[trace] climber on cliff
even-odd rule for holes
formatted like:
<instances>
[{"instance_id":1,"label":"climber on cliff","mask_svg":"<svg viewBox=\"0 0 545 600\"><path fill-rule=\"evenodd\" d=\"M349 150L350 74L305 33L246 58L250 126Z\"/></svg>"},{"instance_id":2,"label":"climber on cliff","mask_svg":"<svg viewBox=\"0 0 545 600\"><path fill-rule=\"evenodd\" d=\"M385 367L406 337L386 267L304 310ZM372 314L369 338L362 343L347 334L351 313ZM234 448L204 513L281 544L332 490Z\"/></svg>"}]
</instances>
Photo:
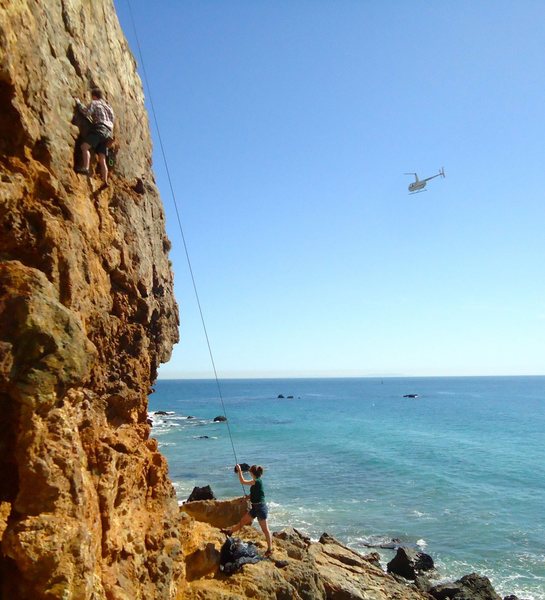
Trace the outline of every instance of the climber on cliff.
<instances>
[{"instance_id":1,"label":"climber on cliff","mask_svg":"<svg viewBox=\"0 0 545 600\"><path fill-rule=\"evenodd\" d=\"M103 95L100 89L95 87L91 91L92 102L86 107L79 99L76 99L76 104L78 109L85 117L91 121L91 129L85 138L81 146L83 161L82 166L76 170L79 173L89 175L91 157L90 152L91 148L94 149L98 157L100 172L105 185L108 185L108 168L106 160L108 145L113 137L114 115L112 108L103 100Z\"/></svg>"},{"instance_id":2,"label":"climber on cliff","mask_svg":"<svg viewBox=\"0 0 545 600\"><path fill-rule=\"evenodd\" d=\"M272 553L272 538L267 521L268 513L263 486L261 479L264 470L262 466L252 465L249 470L252 479L248 480L243 478L241 466L237 464L235 467L241 484L250 486L250 492L251 508L242 518L239 523L228 529L221 529L223 533L229 536L236 532L246 525L250 525L256 517L267 541L267 550L264 556L269 557Z\"/></svg>"}]
</instances>

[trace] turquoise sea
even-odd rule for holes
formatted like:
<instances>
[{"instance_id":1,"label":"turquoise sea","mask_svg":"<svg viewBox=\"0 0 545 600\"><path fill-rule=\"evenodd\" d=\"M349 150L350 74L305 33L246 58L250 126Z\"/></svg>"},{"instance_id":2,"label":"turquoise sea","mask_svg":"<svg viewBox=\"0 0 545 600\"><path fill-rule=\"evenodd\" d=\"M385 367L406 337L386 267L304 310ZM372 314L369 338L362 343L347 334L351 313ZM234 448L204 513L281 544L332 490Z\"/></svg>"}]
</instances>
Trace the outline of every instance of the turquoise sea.
<instances>
[{"instance_id":1,"label":"turquoise sea","mask_svg":"<svg viewBox=\"0 0 545 600\"><path fill-rule=\"evenodd\" d=\"M526 600L545 600L545 377L467 377L459 378L392 378L224 380L220 384L238 461L261 464L266 468L264 479L272 530L291 525L317 538L325 530L357 550L367 552L364 542L384 542L396 538L417 545L433 557L443 578L456 578L473 571L488 575L499 594L515 594ZM233 470L235 459L226 424L212 421L223 412L215 380L160 380L150 400L150 415L154 422L152 430L168 460L171 475L180 501L185 500L194 486L210 484L217 497L232 497L242 492ZM169 411L167 416L153 415L156 410ZM393 555L382 550L384 562ZM418 394L418 398L404 398L404 394Z\"/></svg>"}]
</instances>

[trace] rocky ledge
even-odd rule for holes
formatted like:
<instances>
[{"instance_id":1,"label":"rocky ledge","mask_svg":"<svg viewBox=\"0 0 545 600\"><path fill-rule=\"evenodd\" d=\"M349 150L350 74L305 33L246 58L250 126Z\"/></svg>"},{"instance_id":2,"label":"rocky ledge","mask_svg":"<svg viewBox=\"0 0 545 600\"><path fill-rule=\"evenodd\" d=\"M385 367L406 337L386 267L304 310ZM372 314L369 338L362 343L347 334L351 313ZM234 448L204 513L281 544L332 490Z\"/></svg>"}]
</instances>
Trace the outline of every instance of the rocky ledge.
<instances>
[{"instance_id":1,"label":"rocky ledge","mask_svg":"<svg viewBox=\"0 0 545 600\"><path fill-rule=\"evenodd\" d=\"M183 525L183 540L186 581L179 591L178 599L211 600L236 600L244 598L310 600L502 600L492 587L488 579L474 573L452 583L433 586L425 573L433 570L431 557L402 547L388 566L389 574L381 566L378 553L358 554L325 532L317 543L292 527L274 534L274 550L272 558L243 566L241 570L231 575L225 575L221 568L222 547L227 539L220 529L236 522L246 511L246 503L243 497L232 500L203 500L186 503L180 507ZM262 532L247 526L238 533L245 541L253 542L262 553L266 547ZM510 596L508 600L517 600L515 596Z\"/></svg>"},{"instance_id":2,"label":"rocky ledge","mask_svg":"<svg viewBox=\"0 0 545 600\"><path fill-rule=\"evenodd\" d=\"M220 529L228 527L239 520L246 510L246 501L243 497L230 500L210 500L188 501L180 507L182 522L184 556L186 579L179 589L178 600L239 600L249 598L264 600L492 600L502 600L487 578L474 573L463 577L455 582L433 585L427 575L437 576L431 557L409 548L398 547L397 555L388 563L387 573L381 566L379 553L374 552L363 555L355 552L325 532L316 543L294 528L288 528L273 534L274 551L272 557L253 564L247 564L233 574L227 576L222 569L222 559L226 538ZM245 527L237 534L247 542L254 544L262 555L266 546L262 533L253 527ZM509 595L503 600L523 600Z\"/></svg>"},{"instance_id":3,"label":"rocky ledge","mask_svg":"<svg viewBox=\"0 0 545 600\"><path fill-rule=\"evenodd\" d=\"M373 553L363 556L346 547L330 536L324 535L319 542L313 542L295 529L287 529L274 534L274 550L272 559L245 566L237 573L227 576L220 569L220 550L226 539L219 528L231 525L239 519L246 510L246 501L242 498L229 501L197 501L182 505L184 559L186 567L186 582L179 592L178 599L197 600L236 600L246 598L258 598L262 600L316 600L320 599L403 600L428 600L428 596L419 590L410 582L402 583L381 569L378 553ZM252 527L245 527L239 534L244 540L253 542L264 551L266 547L262 534Z\"/></svg>"}]
</instances>

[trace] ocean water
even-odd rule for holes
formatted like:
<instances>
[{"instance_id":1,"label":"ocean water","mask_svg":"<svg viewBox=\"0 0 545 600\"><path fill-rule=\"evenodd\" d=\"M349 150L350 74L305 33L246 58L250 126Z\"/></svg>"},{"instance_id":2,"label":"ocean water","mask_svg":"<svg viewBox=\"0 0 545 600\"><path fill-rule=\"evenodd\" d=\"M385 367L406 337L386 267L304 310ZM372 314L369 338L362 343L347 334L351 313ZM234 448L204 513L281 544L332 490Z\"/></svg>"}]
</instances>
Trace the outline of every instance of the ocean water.
<instances>
[{"instance_id":1,"label":"ocean water","mask_svg":"<svg viewBox=\"0 0 545 600\"><path fill-rule=\"evenodd\" d=\"M407 378L224 380L220 384L238 462L262 464L272 530L291 525L316 538L325 530L358 551L369 552L364 543L385 542L395 538L417 546L433 556L442 579L456 578L474 571L488 576L500 595L515 594L526 600L545 600L545 377L470 377L462 378ZM154 422L152 431L169 463L170 473L180 501L185 500L194 486L210 484L217 497L241 495L241 487L233 471L234 453L225 423L213 423L213 417L224 414L215 381L200 380L159 380L148 407ZM394 554L386 549L380 553L385 563ZM152 414L158 410L171 412L166 417ZM404 398L404 394L419 394L417 399Z\"/></svg>"}]
</instances>

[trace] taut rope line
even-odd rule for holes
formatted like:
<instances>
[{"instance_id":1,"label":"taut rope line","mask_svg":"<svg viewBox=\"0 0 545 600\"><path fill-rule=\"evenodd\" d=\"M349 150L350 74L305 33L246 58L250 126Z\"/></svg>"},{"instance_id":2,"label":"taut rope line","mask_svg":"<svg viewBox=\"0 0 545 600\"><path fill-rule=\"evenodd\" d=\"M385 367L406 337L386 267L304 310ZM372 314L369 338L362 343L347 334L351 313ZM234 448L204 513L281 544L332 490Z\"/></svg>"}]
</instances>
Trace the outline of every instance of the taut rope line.
<instances>
[{"instance_id":1,"label":"taut rope line","mask_svg":"<svg viewBox=\"0 0 545 600\"><path fill-rule=\"evenodd\" d=\"M157 131L160 148L171 193L173 200L178 224L182 238L185 254L191 278L193 288L206 341L218 392L227 426L230 441L236 465L238 461L231 430L227 416L223 397L212 350L207 330L203 312L194 275L189 253L184 233L175 193L173 186L167 159L157 118L152 95L137 31L131 5L130 0L126 0L129 12L137 46L145 82L147 88L155 126ZM241 485L245 496L244 486Z\"/></svg>"}]
</instances>

